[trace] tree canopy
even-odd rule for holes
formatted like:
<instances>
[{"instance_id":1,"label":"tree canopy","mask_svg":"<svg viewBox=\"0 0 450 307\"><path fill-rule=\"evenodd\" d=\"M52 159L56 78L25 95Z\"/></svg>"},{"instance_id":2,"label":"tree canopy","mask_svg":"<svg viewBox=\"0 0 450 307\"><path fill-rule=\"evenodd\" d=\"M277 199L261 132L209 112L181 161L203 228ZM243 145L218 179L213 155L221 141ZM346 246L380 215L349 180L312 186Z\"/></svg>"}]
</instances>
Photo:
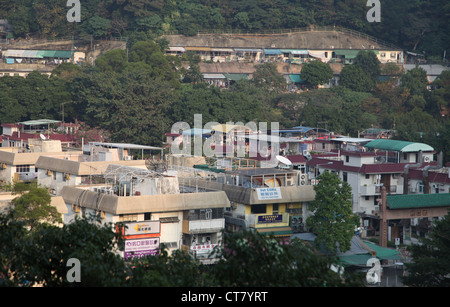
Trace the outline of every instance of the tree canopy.
<instances>
[{"instance_id":1,"label":"tree canopy","mask_svg":"<svg viewBox=\"0 0 450 307\"><path fill-rule=\"evenodd\" d=\"M352 199L351 186L346 182L342 182L337 174L327 171L318 176L319 183L313 187L316 193L315 199L310 204L309 209L313 214L307 219L306 223L317 235L315 245L327 254L334 254L339 250L344 252L350 249L350 242L354 234L354 230L358 223L359 218L353 215L351 197Z\"/></svg>"}]
</instances>

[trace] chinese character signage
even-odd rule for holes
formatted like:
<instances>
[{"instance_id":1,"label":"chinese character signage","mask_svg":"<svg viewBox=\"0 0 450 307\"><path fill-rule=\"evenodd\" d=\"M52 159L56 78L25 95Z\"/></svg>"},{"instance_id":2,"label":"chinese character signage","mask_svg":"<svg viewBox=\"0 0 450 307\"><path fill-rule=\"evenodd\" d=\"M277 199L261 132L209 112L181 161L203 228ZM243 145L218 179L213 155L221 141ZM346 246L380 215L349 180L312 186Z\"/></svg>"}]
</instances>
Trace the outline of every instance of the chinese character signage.
<instances>
[{"instance_id":1,"label":"chinese character signage","mask_svg":"<svg viewBox=\"0 0 450 307\"><path fill-rule=\"evenodd\" d=\"M217 244L203 244L201 245L194 245L190 247L191 250L200 251L200 250L202 251L215 249L213 248L217 246Z\"/></svg>"},{"instance_id":2,"label":"chinese character signage","mask_svg":"<svg viewBox=\"0 0 450 307\"><path fill-rule=\"evenodd\" d=\"M126 224L125 235L126 236L132 235L153 234L159 234L160 232L160 221L144 221L146 222L142 222L128 223Z\"/></svg>"},{"instance_id":3,"label":"chinese character signage","mask_svg":"<svg viewBox=\"0 0 450 307\"><path fill-rule=\"evenodd\" d=\"M258 223L279 223L283 222L283 219L281 214L279 215L264 215L258 216Z\"/></svg>"},{"instance_id":4,"label":"chinese character signage","mask_svg":"<svg viewBox=\"0 0 450 307\"><path fill-rule=\"evenodd\" d=\"M125 247L124 258L126 259L135 258L139 258L151 255L157 255L159 250L160 240L159 238L144 238L146 239L128 240L125 241Z\"/></svg>"},{"instance_id":5,"label":"chinese character signage","mask_svg":"<svg viewBox=\"0 0 450 307\"><path fill-rule=\"evenodd\" d=\"M256 189L257 191L258 199L261 200L281 199L282 198L281 193L281 191L279 187L274 187L276 188L260 188Z\"/></svg>"}]
</instances>

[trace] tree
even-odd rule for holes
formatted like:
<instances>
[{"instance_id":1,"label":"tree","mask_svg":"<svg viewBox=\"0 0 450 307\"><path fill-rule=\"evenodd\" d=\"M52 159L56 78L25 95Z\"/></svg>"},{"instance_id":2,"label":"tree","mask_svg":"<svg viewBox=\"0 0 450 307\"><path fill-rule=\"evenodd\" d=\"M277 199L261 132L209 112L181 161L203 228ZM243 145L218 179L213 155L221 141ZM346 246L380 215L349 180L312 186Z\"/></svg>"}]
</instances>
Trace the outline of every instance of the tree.
<instances>
[{"instance_id":1,"label":"tree","mask_svg":"<svg viewBox=\"0 0 450 307\"><path fill-rule=\"evenodd\" d=\"M327 254L331 254L336 253L338 248L342 253L350 249L350 242L354 234L354 229L357 224L357 217L352 215L351 188L347 182L342 182L336 174L326 171L317 178L320 182L314 188L316 194L315 199L311 202L309 208L314 214L307 219L307 225L312 228L317 235L316 242L319 248L323 248Z\"/></svg>"},{"instance_id":2,"label":"tree","mask_svg":"<svg viewBox=\"0 0 450 307\"><path fill-rule=\"evenodd\" d=\"M273 63L266 63L260 64L255 66L255 71L253 74L253 81L256 86L277 92L282 90L286 88L286 81L280 73L278 73L276 65Z\"/></svg>"},{"instance_id":3,"label":"tree","mask_svg":"<svg viewBox=\"0 0 450 307\"><path fill-rule=\"evenodd\" d=\"M333 76L333 72L329 65L320 61L316 60L302 66L301 75L302 79L304 79L309 87L316 88L320 85L324 84L329 83Z\"/></svg>"},{"instance_id":4,"label":"tree","mask_svg":"<svg viewBox=\"0 0 450 307\"><path fill-rule=\"evenodd\" d=\"M358 66L353 64L354 65L348 65L343 67L340 74L340 85L354 91L363 92L369 92L372 88L374 84L369 74L365 72L362 68Z\"/></svg>"},{"instance_id":5,"label":"tree","mask_svg":"<svg viewBox=\"0 0 450 307\"><path fill-rule=\"evenodd\" d=\"M436 221L432 227L428 237L420 238L420 244L413 244L410 248L412 261L404 264L408 274L402 278L404 284L408 286L419 287L446 287L450 286L450 216L448 213L443 219Z\"/></svg>"},{"instance_id":6,"label":"tree","mask_svg":"<svg viewBox=\"0 0 450 307\"><path fill-rule=\"evenodd\" d=\"M12 200L12 205L9 212L12 218L16 220L22 221L32 230L43 224L49 224L62 223L61 215L54 206L51 205L51 197L46 187L40 187L35 183L28 184L16 183L13 189L14 192L21 195Z\"/></svg>"},{"instance_id":7,"label":"tree","mask_svg":"<svg viewBox=\"0 0 450 307\"><path fill-rule=\"evenodd\" d=\"M365 73L369 75L369 76L372 81L372 86L374 86L378 81L379 75L380 77L381 69L380 64L381 64L376 55L373 51L369 50L368 51L362 50L363 51L359 51L353 62L353 66L354 65L361 68Z\"/></svg>"},{"instance_id":8,"label":"tree","mask_svg":"<svg viewBox=\"0 0 450 307\"><path fill-rule=\"evenodd\" d=\"M309 287L336 286L353 286L362 285L360 280L354 275L340 276L331 270L330 266L334 259L316 255L300 241L296 239L292 240L288 243L282 240L278 240L272 236L267 237L256 232L244 232L238 233L225 233L224 249L219 254L221 260L215 265L214 269L210 272L216 281L215 285L226 287L294 287L305 286Z\"/></svg>"}]
</instances>

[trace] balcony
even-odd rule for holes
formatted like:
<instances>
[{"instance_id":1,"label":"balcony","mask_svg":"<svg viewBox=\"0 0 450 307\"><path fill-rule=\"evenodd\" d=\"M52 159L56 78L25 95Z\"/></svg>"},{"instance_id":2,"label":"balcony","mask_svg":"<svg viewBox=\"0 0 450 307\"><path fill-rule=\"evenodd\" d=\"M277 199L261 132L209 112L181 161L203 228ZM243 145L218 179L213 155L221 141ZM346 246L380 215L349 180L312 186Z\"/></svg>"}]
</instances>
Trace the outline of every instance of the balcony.
<instances>
[{"instance_id":1,"label":"balcony","mask_svg":"<svg viewBox=\"0 0 450 307\"><path fill-rule=\"evenodd\" d=\"M360 186L360 194L363 196L367 196L380 195L381 193L381 189L384 185L368 184ZM402 194L403 192L403 186L399 185L389 185L391 186L386 186L387 195L388 194Z\"/></svg>"},{"instance_id":2,"label":"balcony","mask_svg":"<svg viewBox=\"0 0 450 307\"><path fill-rule=\"evenodd\" d=\"M216 219L194 220L183 220L183 232L186 233L193 234L208 233L212 233L219 232L223 230L225 226L225 219L223 218L218 218Z\"/></svg>"}]
</instances>

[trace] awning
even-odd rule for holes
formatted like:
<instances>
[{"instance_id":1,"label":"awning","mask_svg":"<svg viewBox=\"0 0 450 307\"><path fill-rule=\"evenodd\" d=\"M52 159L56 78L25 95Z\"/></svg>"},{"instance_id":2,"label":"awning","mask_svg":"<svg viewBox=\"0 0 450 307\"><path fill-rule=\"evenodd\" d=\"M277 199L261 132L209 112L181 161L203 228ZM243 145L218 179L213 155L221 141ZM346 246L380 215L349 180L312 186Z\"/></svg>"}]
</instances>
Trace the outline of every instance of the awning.
<instances>
[{"instance_id":1,"label":"awning","mask_svg":"<svg viewBox=\"0 0 450 307\"><path fill-rule=\"evenodd\" d=\"M292 236L293 234L291 227L274 227L270 228L260 228L256 229L257 232L261 234L270 235L277 237Z\"/></svg>"},{"instance_id":2,"label":"awning","mask_svg":"<svg viewBox=\"0 0 450 307\"><path fill-rule=\"evenodd\" d=\"M54 55L52 56L55 58L65 58L67 59L72 57L73 53L72 51L55 51Z\"/></svg>"},{"instance_id":3,"label":"awning","mask_svg":"<svg viewBox=\"0 0 450 307\"><path fill-rule=\"evenodd\" d=\"M226 77L222 74L203 74L203 78L206 79L226 79Z\"/></svg>"},{"instance_id":4,"label":"awning","mask_svg":"<svg viewBox=\"0 0 450 307\"><path fill-rule=\"evenodd\" d=\"M41 57L43 56L39 55L39 51L37 50L24 50L22 56L24 58L43 58Z\"/></svg>"},{"instance_id":5,"label":"awning","mask_svg":"<svg viewBox=\"0 0 450 307\"><path fill-rule=\"evenodd\" d=\"M184 52L187 50L183 47L179 47L175 46L173 47L169 47L169 51L174 52Z\"/></svg>"},{"instance_id":6,"label":"awning","mask_svg":"<svg viewBox=\"0 0 450 307\"><path fill-rule=\"evenodd\" d=\"M307 55L308 53L308 51L306 50L287 49L281 49L281 52L284 53L290 53L294 55L298 55L303 54Z\"/></svg>"},{"instance_id":7,"label":"awning","mask_svg":"<svg viewBox=\"0 0 450 307\"><path fill-rule=\"evenodd\" d=\"M191 129L185 130L181 133L184 135L192 135L190 136L199 135L204 135L211 134L212 130L208 129L193 128Z\"/></svg>"},{"instance_id":8,"label":"awning","mask_svg":"<svg viewBox=\"0 0 450 307\"><path fill-rule=\"evenodd\" d=\"M314 51L308 50L308 54L312 57L323 59L327 58L325 56L325 51Z\"/></svg>"},{"instance_id":9,"label":"awning","mask_svg":"<svg viewBox=\"0 0 450 307\"><path fill-rule=\"evenodd\" d=\"M248 79L248 76L245 74L224 74L225 78L231 81L238 81L244 79Z\"/></svg>"},{"instance_id":10,"label":"awning","mask_svg":"<svg viewBox=\"0 0 450 307\"><path fill-rule=\"evenodd\" d=\"M308 53L308 51L306 50L293 50L292 49L291 54L300 55L307 55Z\"/></svg>"},{"instance_id":11,"label":"awning","mask_svg":"<svg viewBox=\"0 0 450 307\"><path fill-rule=\"evenodd\" d=\"M356 57L360 50L334 50L335 55L342 56L343 56L347 59L351 59L356 58Z\"/></svg>"},{"instance_id":12,"label":"awning","mask_svg":"<svg viewBox=\"0 0 450 307\"><path fill-rule=\"evenodd\" d=\"M289 78L291 81L291 82L296 83L303 83L304 81L303 79L302 81L300 74L291 74L290 73Z\"/></svg>"},{"instance_id":13,"label":"awning","mask_svg":"<svg viewBox=\"0 0 450 307\"><path fill-rule=\"evenodd\" d=\"M3 55L5 57L22 57L22 56L24 52L24 50L17 50L9 49L8 51L7 49Z\"/></svg>"},{"instance_id":14,"label":"awning","mask_svg":"<svg viewBox=\"0 0 450 307\"><path fill-rule=\"evenodd\" d=\"M245 52L256 53L264 51L261 49L254 49L238 48L234 48L235 52Z\"/></svg>"},{"instance_id":15,"label":"awning","mask_svg":"<svg viewBox=\"0 0 450 307\"><path fill-rule=\"evenodd\" d=\"M53 58L55 54L56 51L48 50L43 50L39 51L39 54L41 58Z\"/></svg>"},{"instance_id":16,"label":"awning","mask_svg":"<svg viewBox=\"0 0 450 307\"><path fill-rule=\"evenodd\" d=\"M210 47L185 47L186 51L209 51L207 52L211 51L211 48Z\"/></svg>"},{"instance_id":17,"label":"awning","mask_svg":"<svg viewBox=\"0 0 450 307\"><path fill-rule=\"evenodd\" d=\"M231 48L211 48L211 51L218 52L228 52L230 53L235 51Z\"/></svg>"},{"instance_id":18,"label":"awning","mask_svg":"<svg viewBox=\"0 0 450 307\"><path fill-rule=\"evenodd\" d=\"M280 49L264 49L264 53L267 55L281 55L282 53Z\"/></svg>"}]
</instances>

